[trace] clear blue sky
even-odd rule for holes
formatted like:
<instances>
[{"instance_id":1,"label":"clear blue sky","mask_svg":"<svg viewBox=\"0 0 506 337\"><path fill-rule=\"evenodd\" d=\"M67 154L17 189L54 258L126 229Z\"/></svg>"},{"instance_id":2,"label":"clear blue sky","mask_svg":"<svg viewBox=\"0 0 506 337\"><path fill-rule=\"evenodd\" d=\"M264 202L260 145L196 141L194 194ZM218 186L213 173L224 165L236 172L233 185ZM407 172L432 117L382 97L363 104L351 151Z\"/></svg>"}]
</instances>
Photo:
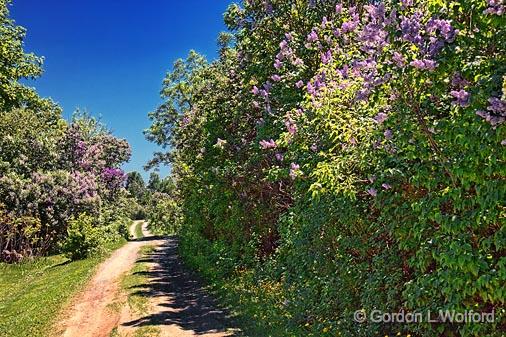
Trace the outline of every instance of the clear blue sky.
<instances>
[{"instance_id":1,"label":"clear blue sky","mask_svg":"<svg viewBox=\"0 0 506 337\"><path fill-rule=\"evenodd\" d=\"M28 30L25 49L45 57L44 76L29 84L35 87L42 96L51 97L64 108L64 114L67 119L76 108L85 109L94 115L99 116L113 131L115 135L127 139L133 147L132 160L124 166L127 171L137 170L144 174L142 168L157 148L145 140L142 131L150 125L146 114L160 103L159 93L163 77L177 58L185 57L190 49L194 49L212 59L216 57L216 42L219 32L224 30L223 13L232 0L187 0L183 1L161 0L14 0L11 9L11 14L17 23ZM169 168L161 168L161 174L166 175Z\"/></svg>"}]
</instances>

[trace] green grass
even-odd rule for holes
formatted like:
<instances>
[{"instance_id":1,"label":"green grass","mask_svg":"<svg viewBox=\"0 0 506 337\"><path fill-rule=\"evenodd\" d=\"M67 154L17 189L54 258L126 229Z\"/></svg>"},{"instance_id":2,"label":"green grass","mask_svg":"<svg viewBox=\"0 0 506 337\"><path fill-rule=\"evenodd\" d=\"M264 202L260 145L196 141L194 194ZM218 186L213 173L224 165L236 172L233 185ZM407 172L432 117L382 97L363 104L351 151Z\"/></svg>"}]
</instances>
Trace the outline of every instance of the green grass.
<instances>
[{"instance_id":1,"label":"green grass","mask_svg":"<svg viewBox=\"0 0 506 337\"><path fill-rule=\"evenodd\" d=\"M128 295L128 304L133 312L137 314L144 314L148 313L149 307L149 299L145 296L138 295L134 292L141 290L149 281L147 277L144 273L149 271L149 265L145 262L136 262L132 270L127 273L122 280L121 285L122 290ZM139 259L141 259L154 251L154 246L145 246L140 248Z\"/></svg>"},{"instance_id":2,"label":"green grass","mask_svg":"<svg viewBox=\"0 0 506 337\"><path fill-rule=\"evenodd\" d=\"M17 337L43 337L49 335L52 327L61 310L68 302L75 293L82 289L93 273L96 266L110 254L103 254L98 256L79 261L71 262L61 255L39 258L33 261L14 265L0 264L0 336ZM107 247L109 252L120 247L126 241L121 241Z\"/></svg>"},{"instance_id":3,"label":"green grass","mask_svg":"<svg viewBox=\"0 0 506 337\"><path fill-rule=\"evenodd\" d=\"M141 221L139 221L135 226L135 238L138 239L143 238L144 236L142 229L143 222Z\"/></svg>"},{"instance_id":4,"label":"green grass","mask_svg":"<svg viewBox=\"0 0 506 337\"><path fill-rule=\"evenodd\" d=\"M149 312L149 298L135 293L141 290L149 283L148 276L143 273L149 271L149 265L145 262L136 262L131 271L127 273L122 280L121 285L122 290L127 294L127 302L131 311L135 315L147 315ZM145 327L138 327L135 331L134 337L157 337L160 333L159 329L155 327L143 326ZM139 255L139 260L147 257L154 250L155 246L145 246L141 248Z\"/></svg>"}]
</instances>

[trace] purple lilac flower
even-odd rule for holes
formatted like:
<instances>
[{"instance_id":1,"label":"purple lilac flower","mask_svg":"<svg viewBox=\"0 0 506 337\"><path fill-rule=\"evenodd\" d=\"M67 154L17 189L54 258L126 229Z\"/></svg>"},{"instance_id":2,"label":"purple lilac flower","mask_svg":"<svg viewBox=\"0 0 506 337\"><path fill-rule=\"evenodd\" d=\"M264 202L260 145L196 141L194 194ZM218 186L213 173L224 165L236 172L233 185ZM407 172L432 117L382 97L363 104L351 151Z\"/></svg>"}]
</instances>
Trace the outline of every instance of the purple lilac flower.
<instances>
[{"instance_id":1,"label":"purple lilac flower","mask_svg":"<svg viewBox=\"0 0 506 337\"><path fill-rule=\"evenodd\" d=\"M257 86L253 86L252 91L253 94L255 95L259 95L259 90Z\"/></svg>"},{"instance_id":2,"label":"purple lilac flower","mask_svg":"<svg viewBox=\"0 0 506 337\"><path fill-rule=\"evenodd\" d=\"M311 43L318 41L318 36L317 34L313 29L310 34L307 37L307 41Z\"/></svg>"},{"instance_id":3,"label":"purple lilac flower","mask_svg":"<svg viewBox=\"0 0 506 337\"><path fill-rule=\"evenodd\" d=\"M296 87L300 89L301 88L304 86L304 82L302 80L298 80L300 81L296 82Z\"/></svg>"},{"instance_id":4,"label":"purple lilac flower","mask_svg":"<svg viewBox=\"0 0 506 337\"><path fill-rule=\"evenodd\" d=\"M337 14L341 14L342 13L343 7L341 3L338 3L335 8L335 10Z\"/></svg>"},{"instance_id":5,"label":"purple lilac flower","mask_svg":"<svg viewBox=\"0 0 506 337\"><path fill-rule=\"evenodd\" d=\"M489 110L493 112L498 114L503 113L503 115L506 111L506 101L500 99L496 97L492 97L487 101L491 104L486 108Z\"/></svg>"},{"instance_id":6,"label":"purple lilac flower","mask_svg":"<svg viewBox=\"0 0 506 337\"><path fill-rule=\"evenodd\" d=\"M454 87L458 88L462 88L468 86L470 83L458 72L454 74L451 81L451 85Z\"/></svg>"},{"instance_id":7,"label":"purple lilac flower","mask_svg":"<svg viewBox=\"0 0 506 337\"><path fill-rule=\"evenodd\" d=\"M388 115L382 112L378 113L374 118L375 122L379 124L382 124L388 117Z\"/></svg>"},{"instance_id":8,"label":"purple lilac flower","mask_svg":"<svg viewBox=\"0 0 506 337\"><path fill-rule=\"evenodd\" d=\"M401 2L403 9L405 9L412 6L413 4L413 0L401 0Z\"/></svg>"},{"instance_id":9,"label":"purple lilac flower","mask_svg":"<svg viewBox=\"0 0 506 337\"><path fill-rule=\"evenodd\" d=\"M295 163L291 163L290 170L290 174L289 172L290 177L294 180L297 176L297 174L300 170L300 166L299 165Z\"/></svg>"},{"instance_id":10,"label":"purple lilac flower","mask_svg":"<svg viewBox=\"0 0 506 337\"><path fill-rule=\"evenodd\" d=\"M270 0L265 0L264 3L264 7L267 14L270 15L273 13L273 7Z\"/></svg>"},{"instance_id":11,"label":"purple lilac flower","mask_svg":"<svg viewBox=\"0 0 506 337\"><path fill-rule=\"evenodd\" d=\"M310 95L314 96L318 93L317 92L315 88L311 82L308 82L307 85L307 90Z\"/></svg>"},{"instance_id":12,"label":"purple lilac flower","mask_svg":"<svg viewBox=\"0 0 506 337\"><path fill-rule=\"evenodd\" d=\"M367 189L367 193L372 196L375 197L377 196L377 190L373 188L369 188L371 189Z\"/></svg>"},{"instance_id":13,"label":"purple lilac flower","mask_svg":"<svg viewBox=\"0 0 506 337\"><path fill-rule=\"evenodd\" d=\"M445 20L432 18L427 22L426 27L426 32L430 34L430 33L434 34L439 31L440 34L442 35L446 42L451 42L455 39L456 31L451 24L451 20Z\"/></svg>"},{"instance_id":14,"label":"purple lilac flower","mask_svg":"<svg viewBox=\"0 0 506 337\"><path fill-rule=\"evenodd\" d=\"M506 101L500 99L496 97L492 97L488 99L489 105L487 108L488 111L482 111L480 110L476 111L476 114L486 120L490 124L494 127L505 122L506 120Z\"/></svg>"},{"instance_id":15,"label":"purple lilac flower","mask_svg":"<svg viewBox=\"0 0 506 337\"><path fill-rule=\"evenodd\" d=\"M450 92L450 95L454 97L456 99L453 102L454 105L458 105L462 107L466 107L470 104L469 103L470 94L466 91L462 89L458 91L454 91L456 90Z\"/></svg>"},{"instance_id":16,"label":"purple lilac flower","mask_svg":"<svg viewBox=\"0 0 506 337\"><path fill-rule=\"evenodd\" d=\"M274 67L279 70L282 66L282 64L280 60L278 59L276 59L274 63Z\"/></svg>"},{"instance_id":17,"label":"purple lilac flower","mask_svg":"<svg viewBox=\"0 0 506 337\"><path fill-rule=\"evenodd\" d=\"M423 40L421 34L421 20L423 16L421 12L417 11L413 15L409 16L405 16L401 17L401 21L400 26L403 39L418 45L422 43Z\"/></svg>"},{"instance_id":18,"label":"purple lilac flower","mask_svg":"<svg viewBox=\"0 0 506 337\"><path fill-rule=\"evenodd\" d=\"M428 59L424 59L420 60L418 59L413 61L412 62L411 60L410 65L418 69L425 70L433 70L436 68L437 64L435 61Z\"/></svg>"},{"instance_id":19,"label":"purple lilac flower","mask_svg":"<svg viewBox=\"0 0 506 337\"><path fill-rule=\"evenodd\" d=\"M312 144L310 148L312 150L310 151L317 152L318 150L318 146L316 144Z\"/></svg>"},{"instance_id":20,"label":"purple lilac flower","mask_svg":"<svg viewBox=\"0 0 506 337\"><path fill-rule=\"evenodd\" d=\"M121 187L124 182L126 179L126 175L121 169L117 168L106 168L102 170L101 176L102 180L106 183L107 187L111 190L115 190Z\"/></svg>"},{"instance_id":21,"label":"purple lilac flower","mask_svg":"<svg viewBox=\"0 0 506 337\"><path fill-rule=\"evenodd\" d=\"M347 21L342 24L341 27L341 32L344 33L351 32L355 30L358 25L359 21L358 16L359 15L355 14L352 19L351 21Z\"/></svg>"},{"instance_id":22,"label":"purple lilac flower","mask_svg":"<svg viewBox=\"0 0 506 337\"><path fill-rule=\"evenodd\" d=\"M406 62L406 61L405 57L401 54L397 52L394 52L392 59L397 66L401 68L405 66Z\"/></svg>"},{"instance_id":23,"label":"purple lilac flower","mask_svg":"<svg viewBox=\"0 0 506 337\"><path fill-rule=\"evenodd\" d=\"M283 161L284 157L282 153L276 153L275 156L276 160L281 161Z\"/></svg>"},{"instance_id":24,"label":"purple lilac flower","mask_svg":"<svg viewBox=\"0 0 506 337\"><path fill-rule=\"evenodd\" d=\"M322 28L325 28L326 26L329 22L326 16L324 16L322 20Z\"/></svg>"},{"instance_id":25,"label":"purple lilac flower","mask_svg":"<svg viewBox=\"0 0 506 337\"><path fill-rule=\"evenodd\" d=\"M268 140L261 140L259 143L263 150L272 149L276 148L277 146L276 142L272 139Z\"/></svg>"},{"instance_id":26,"label":"purple lilac flower","mask_svg":"<svg viewBox=\"0 0 506 337\"><path fill-rule=\"evenodd\" d=\"M286 122L285 120L285 125L288 131L291 135L294 135L297 131L297 126L294 122L293 120L289 119Z\"/></svg>"},{"instance_id":27,"label":"purple lilac flower","mask_svg":"<svg viewBox=\"0 0 506 337\"><path fill-rule=\"evenodd\" d=\"M272 76L271 79L276 82L277 82L281 81L281 77L278 75L276 74Z\"/></svg>"},{"instance_id":28,"label":"purple lilac flower","mask_svg":"<svg viewBox=\"0 0 506 337\"><path fill-rule=\"evenodd\" d=\"M393 137L393 133L391 129L388 129L384 131L384 135L387 140L391 140Z\"/></svg>"},{"instance_id":29,"label":"purple lilac flower","mask_svg":"<svg viewBox=\"0 0 506 337\"><path fill-rule=\"evenodd\" d=\"M383 189L387 190L391 189L391 185L387 183L383 183L382 186Z\"/></svg>"},{"instance_id":30,"label":"purple lilac flower","mask_svg":"<svg viewBox=\"0 0 506 337\"><path fill-rule=\"evenodd\" d=\"M292 63L295 66L300 66L304 65L304 63L302 59L297 57L297 58L294 59Z\"/></svg>"},{"instance_id":31,"label":"purple lilac flower","mask_svg":"<svg viewBox=\"0 0 506 337\"><path fill-rule=\"evenodd\" d=\"M496 15L500 16L504 14L505 12L505 7L502 2L502 0L488 0L487 2L489 7L483 12L483 14L488 15Z\"/></svg>"},{"instance_id":32,"label":"purple lilac flower","mask_svg":"<svg viewBox=\"0 0 506 337\"><path fill-rule=\"evenodd\" d=\"M321 56L321 60L323 64L328 64L332 59L332 55L331 50L328 50L328 51L322 54Z\"/></svg>"}]
</instances>

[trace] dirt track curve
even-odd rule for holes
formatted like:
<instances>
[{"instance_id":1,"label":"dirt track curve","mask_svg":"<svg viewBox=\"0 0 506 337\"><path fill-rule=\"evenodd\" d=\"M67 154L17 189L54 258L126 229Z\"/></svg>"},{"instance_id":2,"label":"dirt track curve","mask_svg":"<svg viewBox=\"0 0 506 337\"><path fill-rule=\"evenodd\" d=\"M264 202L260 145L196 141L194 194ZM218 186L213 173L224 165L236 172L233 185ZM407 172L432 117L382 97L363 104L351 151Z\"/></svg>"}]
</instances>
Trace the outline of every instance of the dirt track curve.
<instances>
[{"instance_id":1,"label":"dirt track curve","mask_svg":"<svg viewBox=\"0 0 506 337\"><path fill-rule=\"evenodd\" d=\"M214 299L206 293L197 277L184 266L177 254L177 239L173 237L155 237L149 233L144 222L143 231L145 237L128 243L116 251L104 262L100 265L96 273L82 292L77 295L65 312L62 320L55 328L54 336L73 337L127 337L136 335L136 331L142 327L149 327L150 337L188 337L192 336L215 337L234 336L235 329L230 329L230 322L225 311L220 309ZM145 296L149 299L150 309L148 314L137 317L129 312L126 296L120 289L120 282L123 276L132 269L136 262L149 264L149 271L145 272L148 282L135 290L138 295ZM139 249L146 245L152 245L156 248L149 255L139 259ZM120 302L123 308L113 308Z\"/></svg>"}]
</instances>

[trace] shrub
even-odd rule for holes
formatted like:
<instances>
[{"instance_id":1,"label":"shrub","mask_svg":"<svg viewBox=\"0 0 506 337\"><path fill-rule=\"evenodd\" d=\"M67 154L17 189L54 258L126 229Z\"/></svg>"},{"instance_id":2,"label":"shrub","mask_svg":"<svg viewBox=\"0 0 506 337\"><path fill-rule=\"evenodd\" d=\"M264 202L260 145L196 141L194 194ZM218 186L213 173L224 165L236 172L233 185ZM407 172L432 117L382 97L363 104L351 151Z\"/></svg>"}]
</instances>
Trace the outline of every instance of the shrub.
<instances>
[{"instance_id":1,"label":"shrub","mask_svg":"<svg viewBox=\"0 0 506 337\"><path fill-rule=\"evenodd\" d=\"M504 4L499 1L472 0L456 1L356 1L340 3L325 1L274 0L245 2L230 6L224 17L234 37L221 38L220 60L210 63L193 51L186 60L178 60L162 85L165 102L153 114L149 138L171 149L170 153L158 154L154 162L170 161L182 216L181 248L187 261L213 279L233 283L244 269L251 276L251 287L258 290L265 283L281 290L276 303L286 336L299 334L291 332L294 326L311 336L368 336L408 334L419 336L501 336L506 316L504 308L506 189L505 181L506 111L506 27ZM441 310L495 312L496 320L493 324L430 324L399 325L353 321L353 312L359 309L389 312L409 311L434 312ZM259 304L259 312L270 313Z\"/></svg>"},{"instance_id":2,"label":"shrub","mask_svg":"<svg viewBox=\"0 0 506 337\"><path fill-rule=\"evenodd\" d=\"M105 241L103 228L95 226L93 217L83 213L76 218L69 221L67 232L67 236L61 245L62 251L66 256L72 260L77 260L86 258L95 253L100 252Z\"/></svg>"},{"instance_id":3,"label":"shrub","mask_svg":"<svg viewBox=\"0 0 506 337\"><path fill-rule=\"evenodd\" d=\"M151 231L156 234L173 234L177 233L180 227L180 210L176 201L171 197L163 193L155 192L152 197L151 203L148 207L147 214L147 220Z\"/></svg>"}]
</instances>

